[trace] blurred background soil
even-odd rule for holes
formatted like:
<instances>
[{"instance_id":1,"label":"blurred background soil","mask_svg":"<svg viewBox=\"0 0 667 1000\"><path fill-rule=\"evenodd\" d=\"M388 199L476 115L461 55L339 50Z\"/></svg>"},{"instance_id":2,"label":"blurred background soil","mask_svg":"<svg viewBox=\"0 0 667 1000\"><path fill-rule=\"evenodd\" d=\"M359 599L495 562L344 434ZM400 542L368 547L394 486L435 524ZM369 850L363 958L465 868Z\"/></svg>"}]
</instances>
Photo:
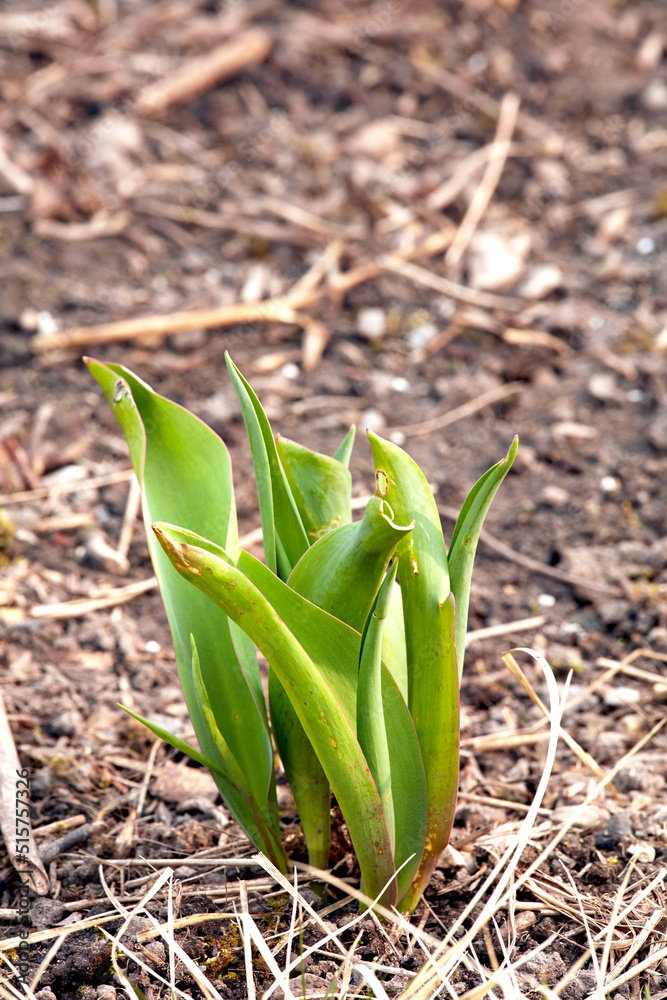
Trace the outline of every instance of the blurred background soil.
<instances>
[{"instance_id":1,"label":"blurred background soil","mask_svg":"<svg viewBox=\"0 0 667 1000\"><path fill-rule=\"evenodd\" d=\"M667 682L667 9L659 3L600 0L378 0L374 3L174 0L52 0L0 5L0 684L21 759L32 770L34 827L80 813L92 824L90 848L103 857L160 856L240 843L208 788L165 790L172 756L160 749L144 814L135 814L150 741L115 705L119 700L185 736L189 730L160 599L150 586L126 601L152 575L142 528L135 520L125 443L80 356L120 363L210 423L232 450L241 534L257 528L258 514L244 431L222 358L227 350L262 398L275 430L331 454L352 422L360 428L351 464L358 496L373 488L366 426L403 445L425 470L442 511L446 537L470 486L520 435L519 455L492 508L477 558L469 619L473 630L536 618L529 626L471 642L462 692L462 793L454 840L464 846L503 822L519 820L541 774L545 745L541 736L503 745L502 737L534 732L541 716L502 667L500 652L524 644L545 654L561 681L573 669L572 693L580 698L563 724L604 769L613 765L666 714ZM603 863L639 840L654 847L644 872L657 871L667 852L666 735L660 731L619 774L616 797L603 791L582 821L590 848L567 861L589 892L614 894L625 868ZM595 781L564 745L545 804L552 817L582 803ZM61 907L101 893L95 867L66 854L51 870L51 896ZM447 870L430 901L446 923L458 905ZM43 979L65 1000L73 974L52 968ZM17 883L6 868L0 883L0 907L13 907ZM149 316L165 320L124 332L99 325ZM276 306L296 287L302 295L287 317ZM75 984L108 982L91 965ZM644 981L655 991L667 983L665 970ZM526 667L539 691L542 675Z\"/></svg>"}]
</instances>

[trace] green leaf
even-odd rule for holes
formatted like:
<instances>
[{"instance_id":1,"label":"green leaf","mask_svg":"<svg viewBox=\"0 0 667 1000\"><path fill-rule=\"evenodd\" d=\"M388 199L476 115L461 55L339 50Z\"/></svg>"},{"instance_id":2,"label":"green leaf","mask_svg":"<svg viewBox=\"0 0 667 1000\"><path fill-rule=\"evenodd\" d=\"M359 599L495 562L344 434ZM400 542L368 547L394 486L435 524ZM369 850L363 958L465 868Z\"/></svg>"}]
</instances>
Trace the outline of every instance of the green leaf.
<instances>
[{"instance_id":1,"label":"green leaf","mask_svg":"<svg viewBox=\"0 0 667 1000\"><path fill-rule=\"evenodd\" d=\"M329 780L289 698L275 672L272 668L269 672L269 700L274 739L297 807L309 855L309 863L315 867L325 869L329 864L331 833L331 809Z\"/></svg>"},{"instance_id":2,"label":"green leaf","mask_svg":"<svg viewBox=\"0 0 667 1000\"><path fill-rule=\"evenodd\" d=\"M340 462L347 468L349 465L356 433L356 427L353 423L338 447L333 457Z\"/></svg>"},{"instance_id":3,"label":"green leaf","mask_svg":"<svg viewBox=\"0 0 667 1000\"><path fill-rule=\"evenodd\" d=\"M485 518L492 501L499 487L512 465L518 449L518 437L515 437L505 458L496 464L480 478L469 493L459 514L452 537L449 550L449 563L452 590L456 603L456 623L455 630L458 655L458 671L460 680L463 669L471 580L474 560L480 535Z\"/></svg>"},{"instance_id":4,"label":"green leaf","mask_svg":"<svg viewBox=\"0 0 667 1000\"><path fill-rule=\"evenodd\" d=\"M248 803L243 801L238 788L234 784L233 780L221 761L207 756L159 725L147 719L121 703L120 708L133 718L148 728L155 736L209 770L214 778L224 800L233 811L237 808L240 812L245 808L250 815ZM258 828L253 828L253 820L249 818L246 833L254 843L261 843L262 839Z\"/></svg>"},{"instance_id":5,"label":"green leaf","mask_svg":"<svg viewBox=\"0 0 667 1000\"><path fill-rule=\"evenodd\" d=\"M180 541L167 525L155 525L156 534L177 569L221 606L232 619L240 624L267 659L290 698L305 731L314 747L348 824L360 864L369 892L378 894L393 874L393 861L386 824L375 786L356 739L354 728L322 672L265 597L241 570L202 547L196 547ZM385 896L386 901L396 900L396 885ZM274 575L270 574L272 581L281 582Z\"/></svg>"},{"instance_id":6,"label":"green leaf","mask_svg":"<svg viewBox=\"0 0 667 1000\"><path fill-rule=\"evenodd\" d=\"M271 843L277 835L277 842L274 846L278 854L282 850L279 827L277 805L271 810L271 797L263 802L256 797L248 782L248 773L242 770L219 729L203 679L195 639L191 636L193 679L201 713L234 785L244 798L252 815L257 828L261 833L262 842Z\"/></svg>"},{"instance_id":7,"label":"green leaf","mask_svg":"<svg viewBox=\"0 0 667 1000\"><path fill-rule=\"evenodd\" d=\"M394 561L381 587L364 629L361 646L357 695L357 736L376 785L387 823L392 850L395 846L395 824L390 761L382 700L382 669L381 654L384 625L388 615L398 563Z\"/></svg>"},{"instance_id":8,"label":"green leaf","mask_svg":"<svg viewBox=\"0 0 667 1000\"><path fill-rule=\"evenodd\" d=\"M289 586L318 606L359 631L363 629L380 587L389 562L396 548L411 531L414 524L396 522L391 506L375 496L368 503L361 521L346 525L324 535L305 553L290 575Z\"/></svg>"},{"instance_id":9,"label":"green leaf","mask_svg":"<svg viewBox=\"0 0 667 1000\"><path fill-rule=\"evenodd\" d=\"M122 367L89 361L89 368L103 390L127 439L133 464L141 486L145 524L160 520L177 523L211 539L233 559L238 553L238 539L230 460L226 447L214 432L188 411L153 392L144 382ZM148 544L170 624L184 697L202 752L220 766L224 765L202 713L193 676L190 634L195 636L201 662L202 677L216 722L246 778L261 811L276 813L272 748L259 669L249 654L245 639L240 663L227 617L177 573L155 538L148 532ZM220 789L243 829L254 838L255 823L245 804L230 800L228 790ZM261 840L255 842L285 871L286 857ZM273 840L279 840L277 817Z\"/></svg>"},{"instance_id":10,"label":"green leaf","mask_svg":"<svg viewBox=\"0 0 667 1000\"><path fill-rule=\"evenodd\" d=\"M305 600L271 574L264 565L247 553L242 552L237 566L261 590L307 652L318 664L351 723L356 725L356 693L361 636L334 617ZM399 900L406 890L418 867L424 847L428 806L426 780L417 736L404 699L388 669L382 665L382 699L386 731L392 735L389 744L396 831L395 863L398 869L407 859L413 858L399 874L397 879ZM350 830L356 848L355 836Z\"/></svg>"},{"instance_id":11,"label":"green leaf","mask_svg":"<svg viewBox=\"0 0 667 1000\"><path fill-rule=\"evenodd\" d=\"M242 551L236 568L209 551L203 538L199 547L185 545L170 537L169 529L155 527L174 563L241 625L270 662L293 705L304 730L317 753L346 820L369 894L377 895L395 871L388 832L379 797L356 736L356 684L360 646L360 635L295 593L252 556ZM391 767L406 792L401 814L397 813L397 864L410 855L417 855L397 880L400 895L418 867L424 842L426 791L418 744L407 709L389 672L383 668L383 700L387 730L397 734L392 741ZM396 884L384 895L385 903L396 898ZM399 821L401 825L401 847L405 854L398 855Z\"/></svg>"},{"instance_id":12,"label":"green leaf","mask_svg":"<svg viewBox=\"0 0 667 1000\"><path fill-rule=\"evenodd\" d=\"M421 749L428 788L428 825L425 851L419 871L401 904L407 911L413 909L427 883L438 856L448 842L456 800L458 776L458 682L454 642L453 601L449 593L449 577L446 550L437 508L428 483L416 463L399 447L369 432L376 473L376 495L391 504L397 522L415 521L414 529L396 549L403 607L408 671L409 705Z\"/></svg>"},{"instance_id":13,"label":"green leaf","mask_svg":"<svg viewBox=\"0 0 667 1000\"><path fill-rule=\"evenodd\" d=\"M395 581L388 616L385 621L382 639L382 658L395 681L406 703L408 702L408 679L406 645L401 589Z\"/></svg>"},{"instance_id":14,"label":"green leaf","mask_svg":"<svg viewBox=\"0 0 667 1000\"><path fill-rule=\"evenodd\" d=\"M257 396L226 352L225 357L230 377L239 403L250 442L257 486L265 548L265 557L267 565L285 580L293 567L309 546L309 541L279 457L270 424Z\"/></svg>"},{"instance_id":15,"label":"green leaf","mask_svg":"<svg viewBox=\"0 0 667 1000\"><path fill-rule=\"evenodd\" d=\"M276 448L310 544L332 529L351 522L350 506L352 482L348 469L336 459L314 452L278 434L276 438Z\"/></svg>"},{"instance_id":16,"label":"green leaf","mask_svg":"<svg viewBox=\"0 0 667 1000\"><path fill-rule=\"evenodd\" d=\"M368 505L362 521L329 531L306 552L293 571L288 581L291 588L318 606L359 631L363 628L376 596L395 546L409 528L401 528L391 521L389 507L373 497ZM325 839L322 831L330 827L329 790L315 752L304 732L289 699L280 695L277 685L270 685L270 706L274 733L289 784L292 788L311 856L323 854Z\"/></svg>"}]
</instances>

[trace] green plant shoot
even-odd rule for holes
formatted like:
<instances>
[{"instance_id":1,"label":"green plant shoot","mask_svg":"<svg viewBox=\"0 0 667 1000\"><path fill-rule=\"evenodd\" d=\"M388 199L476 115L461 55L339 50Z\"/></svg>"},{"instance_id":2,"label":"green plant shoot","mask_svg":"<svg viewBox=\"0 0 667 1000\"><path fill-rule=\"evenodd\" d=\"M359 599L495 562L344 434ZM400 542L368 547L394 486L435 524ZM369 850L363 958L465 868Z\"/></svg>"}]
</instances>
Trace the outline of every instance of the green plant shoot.
<instances>
[{"instance_id":1,"label":"green plant shoot","mask_svg":"<svg viewBox=\"0 0 667 1000\"><path fill-rule=\"evenodd\" d=\"M278 818L273 747L278 751L298 808L311 863L320 868L328 865L332 793L348 826L366 894L409 914L416 907L450 835L457 795L459 723L458 691L464 655L472 567L482 524L496 491L514 461L518 443L475 484L464 504L447 551L434 498L422 471L401 448L369 432L377 490L358 521L352 522L349 460L355 435L352 427L332 458L275 435L257 396L228 356L227 365L249 438L265 547L263 563L239 548L231 465L225 443L193 414L159 395L124 367L86 360L124 432L139 483L150 551L170 623L182 687L199 747L192 747L147 719L140 719L158 736L209 769L227 806L251 841L284 872L289 870ZM258 649L269 663L268 711L257 658Z\"/></svg>"}]
</instances>

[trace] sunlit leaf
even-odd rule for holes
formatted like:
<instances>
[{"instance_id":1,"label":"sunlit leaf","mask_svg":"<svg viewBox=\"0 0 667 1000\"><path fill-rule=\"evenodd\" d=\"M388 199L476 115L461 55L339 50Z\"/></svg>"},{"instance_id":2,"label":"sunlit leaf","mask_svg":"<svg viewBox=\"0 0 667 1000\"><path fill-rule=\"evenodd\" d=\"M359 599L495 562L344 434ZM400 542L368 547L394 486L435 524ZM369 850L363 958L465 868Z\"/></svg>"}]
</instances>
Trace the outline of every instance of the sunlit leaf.
<instances>
[{"instance_id":1,"label":"sunlit leaf","mask_svg":"<svg viewBox=\"0 0 667 1000\"><path fill-rule=\"evenodd\" d=\"M239 552L230 458L222 440L202 422L183 408L153 392L147 385L121 366L88 362L90 370L101 386L128 442L132 461L141 486L145 523L161 519L177 523L207 537L234 556ZM222 765L213 737L201 711L192 673L191 634L195 636L201 662L201 671L214 717L258 802L273 812L274 784L273 755L259 668L247 654L239 662L227 617L177 573L150 531L147 539L172 632L179 674L188 710L203 754ZM229 790L220 789L244 830L256 828L244 802L230 799ZM266 844L267 851L284 870L287 863L283 853L276 857L274 845ZM273 840L280 840L276 820Z\"/></svg>"},{"instance_id":2,"label":"sunlit leaf","mask_svg":"<svg viewBox=\"0 0 667 1000\"><path fill-rule=\"evenodd\" d=\"M460 680L463 669L471 581L474 560L480 535L487 512L498 489L513 463L518 447L518 438L515 437L505 458L488 470L475 484L466 499L458 517L452 537L448 556L452 590L456 603L456 624L455 628L459 677Z\"/></svg>"}]
</instances>

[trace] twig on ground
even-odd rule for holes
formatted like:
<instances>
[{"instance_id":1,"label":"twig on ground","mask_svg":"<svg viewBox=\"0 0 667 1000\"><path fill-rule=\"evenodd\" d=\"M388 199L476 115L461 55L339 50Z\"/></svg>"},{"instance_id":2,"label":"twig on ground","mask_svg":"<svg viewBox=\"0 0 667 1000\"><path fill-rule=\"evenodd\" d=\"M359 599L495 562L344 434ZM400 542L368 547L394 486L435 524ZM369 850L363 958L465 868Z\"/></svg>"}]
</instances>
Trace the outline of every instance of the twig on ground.
<instances>
[{"instance_id":1,"label":"twig on ground","mask_svg":"<svg viewBox=\"0 0 667 1000\"><path fill-rule=\"evenodd\" d=\"M546 565L530 557L518 552L483 529L480 535L480 542L484 543L488 548L510 561L522 566L532 572L536 572L576 587L614 596L617 592L616 588ZM453 508L443 505L438 505L439 514L455 521L459 513Z\"/></svg>"},{"instance_id":2,"label":"twig on ground","mask_svg":"<svg viewBox=\"0 0 667 1000\"><path fill-rule=\"evenodd\" d=\"M134 527L141 505L141 490L136 477L130 479L130 485L117 548L118 553L126 563L132 539Z\"/></svg>"},{"instance_id":3,"label":"twig on ground","mask_svg":"<svg viewBox=\"0 0 667 1000\"><path fill-rule=\"evenodd\" d=\"M516 125L520 102L518 95L509 92L503 98L499 110L496 134L489 153L486 168L480 183L473 196L464 217L450 246L445 255L445 267L455 268L466 250L491 200L500 180L509 151L511 139Z\"/></svg>"},{"instance_id":4,"label":"twig on ground","mask_svg":"<svg viewBox=\"0 0 667 1000\"><path fill-rule=\"evenodd\" d=\"M544 624L545 620L544 616L534 616L527 618L513 621L498 625L485 627L467 632L466 637L466 647L476 641L506 635L514 632L535 629L540 627Z\"/></svg>"},{"instance_id":5,"label":"twig on ground","mask_svg":"<svg viewBox=\"0 0 667 1000\"><path fill-rule=\"evenodd\" d=\"M527 300L519 298L498 295L464 286L416 265L402 260L397 255L387 255L379 258L378 263L383 269L399 275L416 284L429 288L455 300L490 309L495 309L503 311L514 311L522 309L527 305Z\"/></svg>"},{"instance_id":6,"label":"twig on ground","mask_svg":"<svg viewBox=\"0 0 667 1000\"><path fill-rule=\"evenodd\" d=\"M486 164L494 148L494 141L485 146L476 149L462 160L456 168L452 176L429 195L426 204L430 210L441 210L453 202L462 192L475 173ZM520 157L535 156L542 153L539 147L523 143L511 142L508 147L507 156Z\"/></svg>"},{"instance_id":7,"label":"twig on ground","mask_svg":"<svg viewBox=\"0 0 667 1000\"><path fill-rule=\"evenodd\" d=\"M54 834L60 834L83 825L88 821L84 814L80 814L75 816L64 818L63 820L50 823L44 825L33 829L33 833L35 837L48 836Z\"/></svg>"},{"instance_id":8,"label":"twig on ground","mask_svg":"<svg viewBox=\"0 0 667 1000\"><path fill-rule=\"evenodd\" d=\"M71 830L54 842L41 848L39 855L44 864L48 864L61 854L69 851L74 847L86 842L95 833L103 828L102 824L86 823Z\"/></svg>"},{"instance_id":9,"label":"twig on ground","mask_svg":"<svg viewBox=\"0 0 667 1000\"><path fill-rule=\"evenodd\" d=\"M549 734L546 730L534 732L510 732L502 731L498 733L487 734L461 739L461 748L469 748L478 753L500 750L505 750L522 746L533 745L548 739Z\"/></svg>"},{"instance_id":10,"label":"twig on ground","mask_svg":"<svg viewBox=\"0 0 667 1000\"><path fill-rule=\"evenodd\" d=\"M11 617L12 622L28 617L52 620L83 616L97 610L113 607L131 600L138 595L157 588L157 580L154 576L150 578L112 590L106 595L95 598L84 598L62 603L36 605L26 611L16 608L6 609L12 612Z\"/></svg>"},{"instance_id":11,"label":"twig on ground","mask_svg":"<svg viewBox=\"0 0 667 1000\"><path fill-rule=\"evenodd\" d=\"M258 28L253 28L205 53L193 56L163 79L146 87L138 96L136 107L138 114L143 115L158 113L175 104L183 104L210 90L223 81L235 76L246 67L262 62L271 51L272 41L267 32Z\"/></svg>"},{"instance_id":12,"label":"twig on ground","mask_svg":"<svg viewBox=\"0 0 667 1000\"><path fill-rule=\"evenodd\" d=\"M406 425L390 428L390 432L399 432L407 437L424 436L473 415L488 406L499 402L523 391L525 384L518 382L511 382L494 388L463 404L445 413L416 424Z\"/></svg>"},{"instance_id":13,"label":"twig on ground","mask_svg":"<svg viewBox=\"0 0 667 1000\"><path fill-rule=\"evenodd\" d=\"M483 796L470 793L460 792L458 798L464 801L481 804L510 811L516 811L526 813L530 810L530 805L524 803L511 801L489 796ZM553 814L550 809L540 807L537 811L538 815L549 817ZM541 739L549 740L549 732L538 734ZM461 741L467 743L472 741Z\"/></svg>"},{"instance_id":14,"label":"twig on ground","mask_svg":"<svg viewBox=\"0 0 667 1000\"><path fill-rule=\"evenodd\" d=\"M0 495L0 505L31 502L49 498L54 498L82 490L99 488L128 481L134 476L134 470L130 468L102 476L92 477L37 487L36 489L5 494Z\"/></svg>"},{"instance_id":15,"label":"twig on ground","mask_svg":"<svg viewBox=\"0 0 667 1000\"><path fill-rule=\"evenodd\" d=\"M242 303L210 310L197 310L125 320L89 327L80 327L67 331L37 335L31 339L31 349L38 354L57 349L91 347L96 345L123 341L146 335L165 336L198 327L206 329L250 322L272 322L301 325L301 318L292 306L284 298L254 303Z\"/></svg>"},{"instance_id":16,"label":"twig on ground","mask_svg":"<svg viewBox=\"0 0 667 1000\"><path fill-rule=\"evenodd\" d=\"M195 225L205 229L225 231L236 234L252 235L258 238L282 244L286 243L304 247L311 247L317 243L317 238L312 232L292 226L285 226L270 220L243 215L237 211L221 210L215 212L197 208L188 205L174 204L146 197L138 197L132 200L132 208L135 214L146 215L178 222L188 226Z\"/></svg>"}]
</instances>

